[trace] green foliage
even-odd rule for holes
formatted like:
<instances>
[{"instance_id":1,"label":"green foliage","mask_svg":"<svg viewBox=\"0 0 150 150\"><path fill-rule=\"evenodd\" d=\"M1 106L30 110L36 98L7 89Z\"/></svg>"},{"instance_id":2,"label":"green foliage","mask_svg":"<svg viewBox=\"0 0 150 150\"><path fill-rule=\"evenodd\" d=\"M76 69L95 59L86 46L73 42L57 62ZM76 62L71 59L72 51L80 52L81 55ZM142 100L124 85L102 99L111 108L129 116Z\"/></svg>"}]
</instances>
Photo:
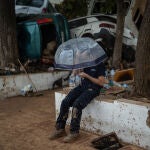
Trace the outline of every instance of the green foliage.
<instances>
[{"instance_id":1,"label":"green foliage","mask_svg":"<svg viewBox=\"0 0 150 150\"><path fill-rule=\"evenodd\" d=\"M116 0L106 0L106 2L101 2L99 6L99 12L101 13L108 14L112 14L116 13L116 8L117 10L116 5Z\"/></svg>"},{"instance_id":2,"label":"green foliage","mask_svg":"<svg viewBox=\"0 0 150 150\"><path fill-rule=\"evenodd\" d=\"M106 10L107 12L111 12L116 9L116 0L106 0L106 7L107 5Z\"/></svg>"},{"instance_id":3,"label":"green foliage","mask_svg":"<svg viewBox=\"0 0 150 150\"><path fill-rule=\"evenodd\" d=\"M55 5L56 8L58 12L62 13L65 17L66 16L67 19L72 19L77 17L84 16L87 14L87 5L86 0L65 0L60 4Z\"/></svg>"}]
</instances>

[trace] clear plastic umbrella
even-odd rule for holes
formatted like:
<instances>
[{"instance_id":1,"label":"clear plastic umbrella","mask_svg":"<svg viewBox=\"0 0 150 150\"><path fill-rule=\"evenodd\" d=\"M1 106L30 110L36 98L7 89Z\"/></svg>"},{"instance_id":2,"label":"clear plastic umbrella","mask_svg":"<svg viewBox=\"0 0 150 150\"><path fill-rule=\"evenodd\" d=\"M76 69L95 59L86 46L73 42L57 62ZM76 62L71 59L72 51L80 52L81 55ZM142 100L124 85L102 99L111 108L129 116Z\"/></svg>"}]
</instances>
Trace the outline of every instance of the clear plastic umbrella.
<instances>
[{"instance_id":1,"label":"clear plastic umbrella","mask_svg":"<svg viewBox=\"0 0 150 150\"><path fill-rule=\"evenodd\" d=\"M107 56L104 50L97 42L90 38L86 38L77 38L69 40L61 44L58 48L55 54L55 68L58 69L72 70L73 69L80 69L89 67L97 65L102 62L107 58Z\"/></svg>"}]
</instances>

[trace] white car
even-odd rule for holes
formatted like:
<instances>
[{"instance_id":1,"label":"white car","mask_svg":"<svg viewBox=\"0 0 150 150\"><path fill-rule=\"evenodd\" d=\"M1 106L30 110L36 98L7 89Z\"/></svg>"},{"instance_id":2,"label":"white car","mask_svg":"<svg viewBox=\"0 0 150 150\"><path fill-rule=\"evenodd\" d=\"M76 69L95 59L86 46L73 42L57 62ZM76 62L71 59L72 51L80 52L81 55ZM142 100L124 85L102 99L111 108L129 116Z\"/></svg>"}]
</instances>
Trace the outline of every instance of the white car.
<instances>
[{"instance_id":1,"label":"white car","mask_svg":"<svg viewBox=\"0 0 150 150\"><path fill-rule=\"evenodd\" d=\"M116 21L116 16L99 14L98 15L94 15L82 17L70 20L69 19L69 24L71 35L72 38L79 37L90 37L96 40L96 41L100 41L102 39L98 37L101 31L101 29L107 29L111 35L112 34L114 37L116 34L116 25L117 19ZM132 46L135 50L135 48L137 44L137 38L134 37L134 35L130 29L124 28L123 41L124 44Z\"/></svg>"},{"instance_id":2,"label":"white car","mask_svg":"<svg viewBox=\"0 0 150 150\"><path fill-rule=\"evenodd\" d=\"M47 13L51 13L56 12L55 8L52 5L49 1L50 0L16 0L16 3L15 8L16 14L36 14Z\"/></svg>"}]
</instances>

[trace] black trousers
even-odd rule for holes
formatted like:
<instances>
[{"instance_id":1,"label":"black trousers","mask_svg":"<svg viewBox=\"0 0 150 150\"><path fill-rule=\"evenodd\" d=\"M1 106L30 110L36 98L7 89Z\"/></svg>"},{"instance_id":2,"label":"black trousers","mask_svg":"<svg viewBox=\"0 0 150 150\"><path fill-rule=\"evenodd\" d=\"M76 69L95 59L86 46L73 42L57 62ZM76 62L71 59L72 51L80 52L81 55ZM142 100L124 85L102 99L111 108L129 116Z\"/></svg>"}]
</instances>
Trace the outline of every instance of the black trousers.
<instances>
[{"instance_id":1,"label":"black trousers","mask_svg":"<svg viewBox=\"0 0 150 150\"><path fill-rule=\"evenodd\" d=\"M67 117L68 119L69 108L72 107L72 114L70 128L70 133L78 133L80 128L80 124L82 113L82 109L84 109L93 99L94 98L99 95L99 91L101 90L97 90L90 88L86 88L88 89L81 87L83 86L77 86L69 92L69 93L62 102L61 105L60 109L60 113L57 119L56 124L56 129L63 129L65 128Z\"/></svg>"}]
</instances>

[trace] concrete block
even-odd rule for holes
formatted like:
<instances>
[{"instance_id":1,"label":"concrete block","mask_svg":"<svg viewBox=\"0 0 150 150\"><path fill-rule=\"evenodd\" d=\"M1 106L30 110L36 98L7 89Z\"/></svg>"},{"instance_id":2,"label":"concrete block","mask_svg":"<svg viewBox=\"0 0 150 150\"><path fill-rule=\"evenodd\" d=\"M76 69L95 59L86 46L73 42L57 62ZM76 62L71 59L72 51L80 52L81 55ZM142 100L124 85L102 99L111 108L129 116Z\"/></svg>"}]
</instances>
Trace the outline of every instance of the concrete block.
<instances>
[{"instance_id":1,"label":"concrete block","mask_svg":"<svg viewBox=\"0 0 150 150\"><path fill-rule=\"evenodd\" d=\"M14 75L4 76L0 76L0 99L5 99L3 98L14 96L20 95L20 90L25 86L29 84L33 85L32 84L25 74L22 74L18 75ZM35 73L29 74L29 75L31 79L35 85L38 91L47 90L52 88L52 86L53 82L63 76L66 76L68 73L68 71L53 71L55 72L45 73Z\"/></svg>"},{"instance_id":2,"label":"concrete block","mask_svg":"<svg viewBox=\"0 0 150 150\"><path fill-rule=\"evenodd\" d=\"M150 103L147 103L136 101L125 99L109 100L111 99L105 100L100 100L96 97L83 111L83 113L81 123L81 128L85 130L93 132L99 134L106 134L111 132L115 132L117 134L118 138L122 140L124 142L139 146L148 150L150 150L150 128L147 124L147 120L150 118L149 114L150 108ZM62 100L66 95L61 92L56 92L55 95L55 101L56 117L58 116L59 112L60 105ZM69 118L67 122L70 123L70 119L71 109L70 110Z\"/></svg>"}]
</instances>

